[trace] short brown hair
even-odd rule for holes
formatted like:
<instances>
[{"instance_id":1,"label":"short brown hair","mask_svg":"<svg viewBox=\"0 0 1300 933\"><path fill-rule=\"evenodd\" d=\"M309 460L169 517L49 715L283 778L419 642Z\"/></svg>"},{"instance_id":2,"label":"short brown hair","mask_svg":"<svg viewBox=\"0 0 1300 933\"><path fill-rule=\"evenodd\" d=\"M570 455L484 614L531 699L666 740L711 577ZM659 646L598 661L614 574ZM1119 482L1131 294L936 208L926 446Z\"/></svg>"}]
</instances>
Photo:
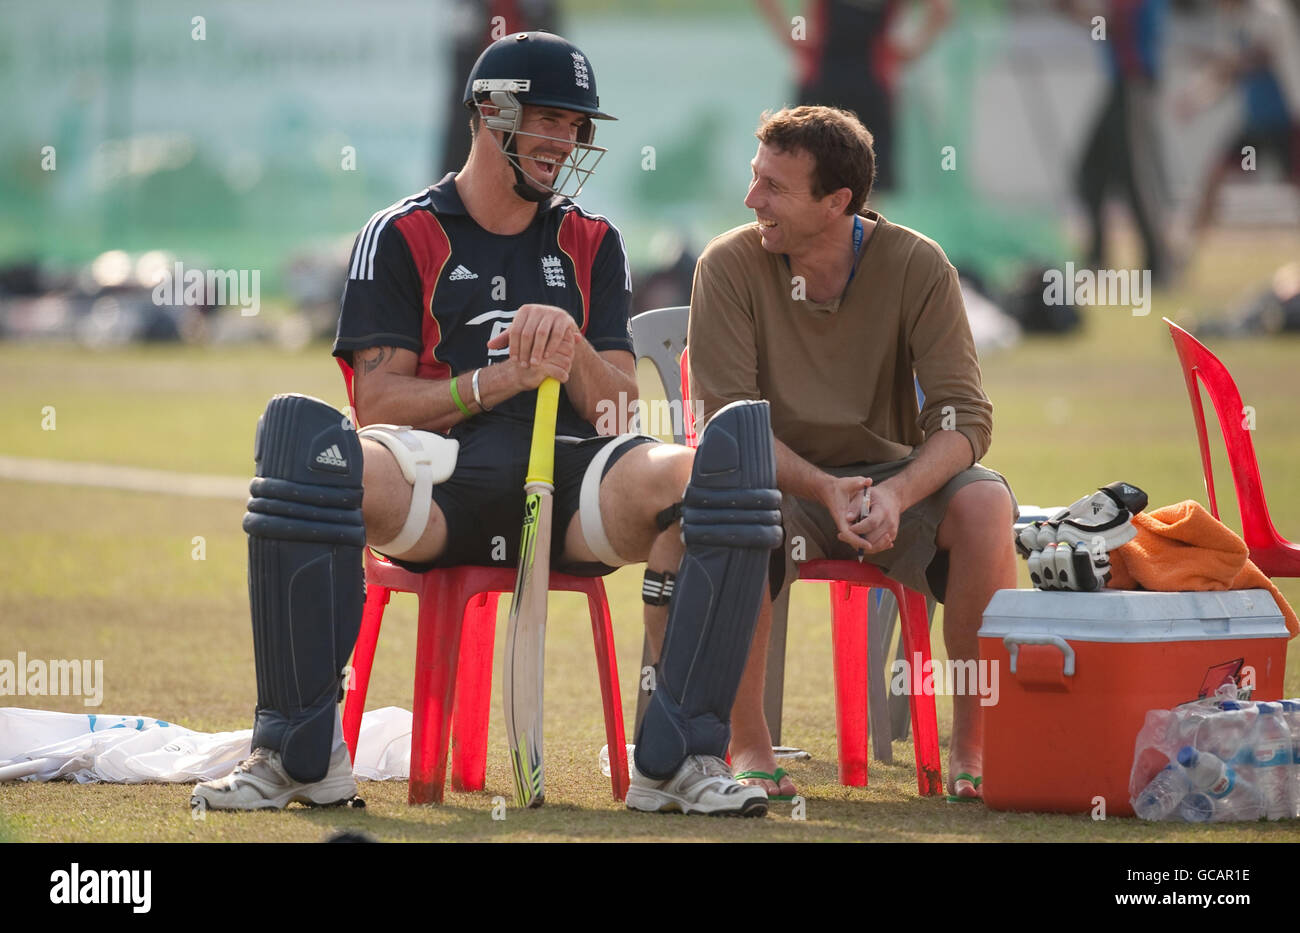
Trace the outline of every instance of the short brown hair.
<instances>
[{"instance_id":1,"label":"short brown hair","mask_svg":"<svg viewBox=\"0 0 1300 933\"><path fill-rule=\"evenodd\" d=\"M866 203L875 176L874 139L853 111L823 106L800 106L762 113L755 136L763 143L785 152L803 150L813 157L812 194L819 199L840 188L850 188L851 195L845 215L857 214Z\"/></svg>"}]
</instances>

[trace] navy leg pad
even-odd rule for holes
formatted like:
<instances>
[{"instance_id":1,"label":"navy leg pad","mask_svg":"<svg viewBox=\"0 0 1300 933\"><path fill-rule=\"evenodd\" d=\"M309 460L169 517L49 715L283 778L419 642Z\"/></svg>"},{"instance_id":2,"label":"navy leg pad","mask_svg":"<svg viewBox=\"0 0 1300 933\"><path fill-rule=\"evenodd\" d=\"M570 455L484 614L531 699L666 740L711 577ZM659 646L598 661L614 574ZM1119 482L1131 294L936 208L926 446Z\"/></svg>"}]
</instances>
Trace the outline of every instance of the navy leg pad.
<instances>
[{"instance_id":1,"label":"navy leg pad","mask_svg":"<svg viewBox=\"0 0 1300 933\"><path fill-rule=\"evenodd\" d=\"M770 550L781 544L780 493L776 486L776 468L768 402L743 400L724 407L710 421L701 438L683 503L682 526L686 550L677 575L654 692L636 740L635 763L641 773L656 780L671 777L687 756L698 754L725 757L730 735L730 713L749 652L761 602Z\"/></svg>"},{"instance_id":2,"label":"navy leg pad","mask_svg":"<svg viewBox=\"0 0 1300 933\"><path fill-rule=\"evenodd\" d=\"M320 780L328 770L343 666L352 652L359 629L364 594L363 565L365 534L361 511L363 463L361 447L355 431L340 412L319 400L299 395L274 396L258 423L255 450L257 471L243 524L249 543L248 576L257 679L258 700L252 745L280 751L285 770L299 782Z\"/></svg>"}]
</instances>

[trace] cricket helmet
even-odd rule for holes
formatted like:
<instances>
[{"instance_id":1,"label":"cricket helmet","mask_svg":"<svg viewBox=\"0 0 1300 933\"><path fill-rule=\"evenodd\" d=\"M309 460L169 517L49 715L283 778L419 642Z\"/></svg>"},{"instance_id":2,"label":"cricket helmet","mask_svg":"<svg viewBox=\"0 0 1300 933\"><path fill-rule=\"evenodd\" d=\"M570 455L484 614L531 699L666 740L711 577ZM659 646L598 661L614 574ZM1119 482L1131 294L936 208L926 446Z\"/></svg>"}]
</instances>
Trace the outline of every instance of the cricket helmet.
<instances>
[{"instance_id":1,"label":"cricket helmet","mask_svg":"<svg viewBox=\"0 0 1300 933\"><path fill-rule=\"evenodd\" d=\"M594 119L616 119L600 110L594 74L584 53L559 36L543 32L521 32L498 40L483 51L470 72L464 94L464 105L478 110L485 127L503 134L497 143L515 171L515 192L527 200L542 201L552 194L576 198L607 149L593 145L594 126L590 119L579 129L577 141L522 132L523 105L546 106L583 113ZM516 144L518 136L546 139L573 147L565 164L557 171L553 185L523 176ZM482 114L483 104L497 108L493 115Z\"/></svg>"}]
</instances>

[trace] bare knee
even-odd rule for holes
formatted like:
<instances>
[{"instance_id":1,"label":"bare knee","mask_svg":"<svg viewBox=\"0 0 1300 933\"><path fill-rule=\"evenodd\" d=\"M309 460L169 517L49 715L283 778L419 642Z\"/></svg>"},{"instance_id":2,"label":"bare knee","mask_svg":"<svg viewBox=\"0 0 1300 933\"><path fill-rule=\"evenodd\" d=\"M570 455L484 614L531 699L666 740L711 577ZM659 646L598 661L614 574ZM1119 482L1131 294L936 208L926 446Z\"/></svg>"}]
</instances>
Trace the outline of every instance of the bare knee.
<instances>
[{"instance_id":1,"label":"bare knee","mask_svg":"<svg viewBox=\"0 0 1300 933\"><path fill-rule=\"evenodd\" d=\"M946 550L959 549L968 544L978 544L983 550L989 541L1004 540L1010 548L1013 521L1011 496L1001 482L989 480L971 483L958 490L951 499L938 532L938 547Z\"/></svg>"},{"instance_id":2,"label":"bare knee","mask_svg":"<svg viewBox=\"0 0 1300 933\"><path fill-rule=\"evenodd\" d=\"M619 459L602 482L600 490L600 510L604 530L612 548L626 560L642 560L652 552L668 563L675 563L675 558L667 554L674 549L670 538L677 536L676 526L661 528L660 514L680 501L689 477L695 451L678 445L662 444L639 445Z\"/></svg>"},{"instance_id":3,"label":"bare knee","mask_svg":"<svg viewBox=\"0 0 1300 933\"><path fill-rule=\"evenodd\" d=\"M691 448L677 445L666 445L659 453L657 468L655 472L652 493L655 514L681 501L686 487L690 480L695 451Z\"/></svg>"}]
</instances>

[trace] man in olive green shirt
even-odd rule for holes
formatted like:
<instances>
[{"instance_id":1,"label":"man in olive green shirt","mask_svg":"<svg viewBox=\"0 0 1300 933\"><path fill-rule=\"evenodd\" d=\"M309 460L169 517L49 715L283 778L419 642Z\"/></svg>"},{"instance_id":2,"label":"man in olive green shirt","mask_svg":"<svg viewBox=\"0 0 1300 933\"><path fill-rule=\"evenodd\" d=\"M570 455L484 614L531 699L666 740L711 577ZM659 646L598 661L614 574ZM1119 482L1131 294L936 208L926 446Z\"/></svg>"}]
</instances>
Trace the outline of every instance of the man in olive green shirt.
<instances>
[{"instance_id":1,"label":"man in olive green shirt","mask_svg":"<svg viewBox=\"0 0 1300 933\"><path fill-rule=\"evenodd\" d=\"M756 134L760 140L746 203L758 220L714 238L699 260L695 273L688 339L692 393L706 419L729 401L760 398L770 401L786 540L772 573L773 596L798 575L794 560L864 556L899 582L944 602L944 641L952 660L978 658L977 629L993 591L1017 585L1012 527L1018 507L1004 478L976 463L992 441L992 407L982 389L978 362L955 270L937 244L864 208L875 168L870 134L850 112L822 107L800 107L765 115ZM979 695L954 697L954 726L948 764L950 794L979 797L983 735ZM763 673L772 602L765 602L733 717L734 748L769 747L762 711ZM775 760L732 760L736 770L774 771ZM793 793L787 777L778 789L764 781L770 793ZM925 395L919 412L913 376Z\"/></svg>"}]
</instances>

